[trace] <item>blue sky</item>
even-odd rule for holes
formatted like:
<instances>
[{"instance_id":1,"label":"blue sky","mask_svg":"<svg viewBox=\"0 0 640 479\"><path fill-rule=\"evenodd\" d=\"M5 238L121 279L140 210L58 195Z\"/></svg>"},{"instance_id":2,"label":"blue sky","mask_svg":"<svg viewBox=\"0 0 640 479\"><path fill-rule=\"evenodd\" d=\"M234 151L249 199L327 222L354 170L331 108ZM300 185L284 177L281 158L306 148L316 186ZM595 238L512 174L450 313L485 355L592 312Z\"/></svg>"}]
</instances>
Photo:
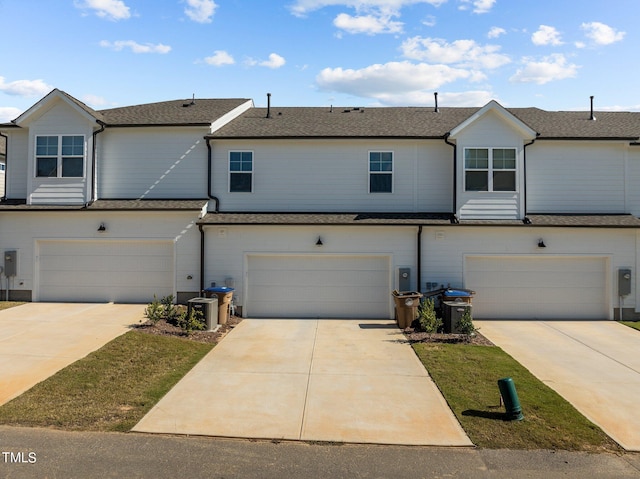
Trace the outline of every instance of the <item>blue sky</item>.
<instances>
[{"instance_id":1,"label":"blue sky","mask_svg":"<svg viewBox=\"0 0 640 479\"><path fill-rule=\"evenodd\" d=\"M10 121L54 88L59 88L97 109L184 98L253 98L258 107L266 104L266 92L271 92L274 106L433 106L433 92L439 92L439 106L482 106L493 98L509 108L533 106L549 110L589 109L589 96L594 94L596 110L640 110L637 52L640 43L636 15L640 9L637 0L282 0L0 0L0 28L3 40L0 49L0 121Z\"/></svg>"}]
</instances>

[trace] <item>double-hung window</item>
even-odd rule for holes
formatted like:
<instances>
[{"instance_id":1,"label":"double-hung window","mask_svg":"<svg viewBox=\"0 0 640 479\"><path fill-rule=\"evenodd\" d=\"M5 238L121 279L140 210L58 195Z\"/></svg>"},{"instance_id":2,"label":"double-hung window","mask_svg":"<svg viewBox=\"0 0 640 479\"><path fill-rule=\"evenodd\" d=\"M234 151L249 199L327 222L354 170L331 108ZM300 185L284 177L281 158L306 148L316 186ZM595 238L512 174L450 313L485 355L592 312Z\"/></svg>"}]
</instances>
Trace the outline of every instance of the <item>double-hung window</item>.
<instances>
[{"instance_id":1,"label":"double-hung window","mask_svg":"<svg viewBox=\"0 0 640 479\"><path fill-rule=\"evenodd\" d=\"M392 193L393 179L393 153L388 151L382 152L373 152L369 152L369 193Z\"/></svg>"},{"instance_id":2,"label":"double-hung window","mask_svg":"<svg viewBox=\"0 0 640 479\"><path fill-rule=\"evenodd\" d=\"M58 135L54 136L36 136L36 177L84 177L85 138L81 135Z\"/></svg>"},{"instance_id":3,"label":"double-hung window","mask_svg":"<svg viewBox=\"0 0 640 479\"><path fill-rule=\"evenodd\" d=\"M253 152L249 151L231 151L229 154L229 192L252 192L253 180Z\"/></svg>"},{"instance_id":4,"label":"double-hung window","mask_svg":"<svg viewBox=\"0 0 640 479\"><path fill-rule=\"evenodd\" d=\"M516 191L516 148L466 148L464 152L465 180L465 191Z\"/></svg>"}]
</instances>

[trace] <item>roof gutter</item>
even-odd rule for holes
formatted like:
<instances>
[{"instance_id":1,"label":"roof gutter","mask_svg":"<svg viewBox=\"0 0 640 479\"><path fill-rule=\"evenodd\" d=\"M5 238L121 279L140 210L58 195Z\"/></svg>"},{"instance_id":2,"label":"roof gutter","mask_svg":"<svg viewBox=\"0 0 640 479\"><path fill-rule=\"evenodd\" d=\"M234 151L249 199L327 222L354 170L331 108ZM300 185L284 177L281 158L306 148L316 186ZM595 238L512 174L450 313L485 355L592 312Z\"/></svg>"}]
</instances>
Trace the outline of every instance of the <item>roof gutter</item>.
<instances>
[{"instance_id":1,"label":"roof gutter","mask_svg":"<svg viewBox=\"0 0 640 479\"><path fill-rule=\"evenodd\" d=\"M0 201L4 201L6 199L7 191L7 179L8 175L6 170L6 166L8 163L6 159L8 156L7 154L5 157L5 167L4 182L4 188L3 190L4 192L2 197L0 197ZM0 137L6 138L5 139L5 155L8 150L8 136L0 132Z\"/></svg>"}]
</instances>

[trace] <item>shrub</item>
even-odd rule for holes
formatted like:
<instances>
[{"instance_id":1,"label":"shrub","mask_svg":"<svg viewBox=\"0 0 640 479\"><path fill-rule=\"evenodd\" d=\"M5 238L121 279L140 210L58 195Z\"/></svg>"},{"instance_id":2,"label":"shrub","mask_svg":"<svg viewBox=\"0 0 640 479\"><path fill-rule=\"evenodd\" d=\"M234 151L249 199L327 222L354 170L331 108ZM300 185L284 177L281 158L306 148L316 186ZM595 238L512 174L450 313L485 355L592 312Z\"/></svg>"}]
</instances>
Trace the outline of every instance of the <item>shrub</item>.
<instances>
[{"instance_id":1,"label":"shrub","mask_svg":"<svg viewBox=\"0 0 640 479\"><path fill-rule=\"evenodd\" d=\"M462 316L456 325L456 329L463 334L470 336L474 334L476 330L475 326L473 324L472 319L471 312L470 308L466 308L466 309Z\"/></svg>"},{"instance_id":2,"label":"shrub","mask_svg":"<svg viewBox=\"0 0 640 479\"><path fill-rule=\"evenodd\" d=\"M190 334L194 331L200 331L206 329L206 323L205 325L203 314L199 311L192 309L189 314L186 310L176 315L176 321L177 325L187 334Z\"/></svg>"},{"instance_id":3,"label":"shrub","mask_svg":"<svg viewBox=\"0 0 640 479\"><path fill-rule=\"evenodd\" d=\"M163 310L163 305L159 299L154 295L154 299L145 309L144 314L146 318L154 324L164 317Z\"/></svg>"},{"instance_id":4,"label":"shrub","mask_svg":"<svg viewBox=\"0 0 640 479\"><path fill-rule=\"evenodd\" d=\"M419 308L419 314L418 318L421 329L428 333L436 333L442 327L442 320L436 316L435 307L435 303L433 299L427 297L421 304Z\"/></svg>"},{"instance_id":5,"label":"shrub","mask_svg":"<svg viewBox=\"0 0 640 479\"><path fill-rule=\"evenodd\" d=\"M175 323L178 312L177 308L174 304L174 295L168 295L170 296L163 297L160 302L161 302L163 309L163 315L165 320L171 324Z\"/></svg>"}]
</instances>

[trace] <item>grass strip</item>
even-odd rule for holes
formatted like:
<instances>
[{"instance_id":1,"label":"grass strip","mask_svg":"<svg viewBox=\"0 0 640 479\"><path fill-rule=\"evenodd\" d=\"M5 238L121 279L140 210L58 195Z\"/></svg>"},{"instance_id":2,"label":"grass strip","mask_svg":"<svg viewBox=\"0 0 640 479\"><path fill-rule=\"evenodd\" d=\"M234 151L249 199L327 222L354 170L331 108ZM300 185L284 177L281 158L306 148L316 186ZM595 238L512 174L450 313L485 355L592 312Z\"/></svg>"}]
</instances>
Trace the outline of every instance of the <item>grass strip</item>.
<instances>
[{"instance_id":1,"label":"grass strip","mask_svg":"<svg viewBox=\"0 0 640 479\"><path fill-rule=\"evenodd\" d=\"M0 407L0 424L36 427L51 427L72 430L103 431L128 431L207 353L212 349L213 345L172 337L151 335L135 331L130 331L38 384L20 396Z\"/></svg>"},{"instance_id":2,"label":"grass strip","mask_svg":"<svg viewBox=\"0 0 640 479\"><path fill-rule=\"evenodd\" d=\"M555 449L598 452L607 451L620 451L620 447L598 427L589 421L564 399L540 381L500 348L474 345L415 343L414 348L418 356L439 388L470 439L478 447L496 449ZM505 409L500 404L500 395L497 380L506 377L511 377L514 381L525 419L521 421L505 421L504 416Z\"/></svg>"}]
</instances>

